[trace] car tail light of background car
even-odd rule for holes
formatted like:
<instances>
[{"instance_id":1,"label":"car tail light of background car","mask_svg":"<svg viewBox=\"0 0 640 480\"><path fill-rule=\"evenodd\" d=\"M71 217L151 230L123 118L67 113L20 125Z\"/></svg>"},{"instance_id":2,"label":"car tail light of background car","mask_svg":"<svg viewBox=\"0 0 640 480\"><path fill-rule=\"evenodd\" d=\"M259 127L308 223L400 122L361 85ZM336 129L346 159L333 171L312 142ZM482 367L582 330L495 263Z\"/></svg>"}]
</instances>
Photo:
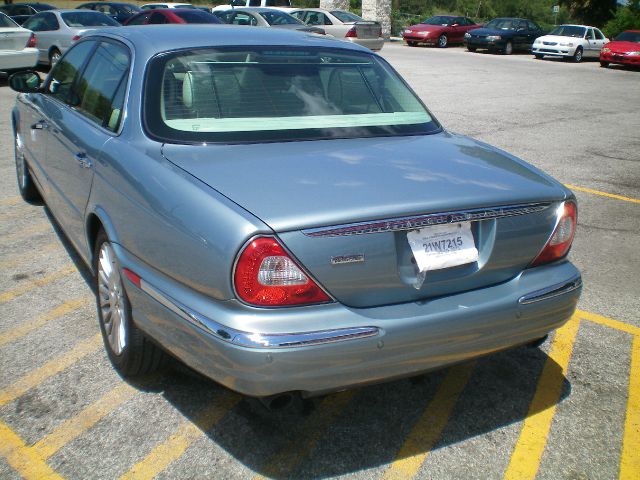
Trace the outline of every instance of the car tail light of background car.
<instances>
[{"instance_id":1,"label":"car tail light of background car","mask_svg":"<svg viewBox=\"0 0 640 480\"><path fill-rule=\"evenodd\" d=\"M354 26L350 28L345 35L345 38L357 38L357 36L356 27Z\"/></svg>"},{"instance_id":2,"label":"car tail light of background car","mask_svg":"<svg viewBox=\"0 0 640 480\"><path fill-rule=\"evenodd\" d=\"M31 34L28 41L26 45L26 48L35 48L37 43L37 40L35 34L31 33Z\"/></svg>"},{"instance_id":3,"label":"car tail light of background car","mask_svg":"<svg viewBox=\"0 0 640 480\"><path fill-rule=\"evenodd\" d=\"M560 205L558 209L558 221L553 233L545 246L541 252L532 263L531 266L539 266L562 258L567 254L572 244L576 228L577 220L577 207L574 201L567 201Z\"/></svg>"},{"instance_id":4,"label":"car tail light of background car","mask_svg":"<svg viewBox=\"0 0 640 480\"><path fill-rule=\"evenodd\" d=\"M249 243L241 253L237 260L234 275L234 283L237 294L241 300L251 305L271 307L315 304L330 302L331 298L306 274L286 252L276 239L269 237L258 237Z\"/></svg>"},{"instance_id":5,"label":"car tail light of background car","mask_svg":"<svg viewBox=\"0 0 640 480\"><path fill-rule=\"evenodd\" d=\"M74 42L80 39L81 38L80 35L76 35L74 36L73 36L71 40Z\"/></svg>"}]
</instances>

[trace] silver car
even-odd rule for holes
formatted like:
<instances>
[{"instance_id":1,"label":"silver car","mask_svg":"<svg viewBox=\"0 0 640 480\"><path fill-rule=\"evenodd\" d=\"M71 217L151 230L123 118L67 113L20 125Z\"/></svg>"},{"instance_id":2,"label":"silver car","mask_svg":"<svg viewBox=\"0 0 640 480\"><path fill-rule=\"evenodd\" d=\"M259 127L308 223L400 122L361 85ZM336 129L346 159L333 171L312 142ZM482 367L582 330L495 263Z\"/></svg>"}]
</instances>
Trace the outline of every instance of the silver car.
<instances>
[{"instance_id":1,"label":"silver car","mask_svg":"<svg viewBox=\"0 0 640 480\"><path fill-rule=\"evenodd\" d=\"M31 201L41 195L73 245L94 272L100 326L111 363L125 376L155 370L166 351L232 390L282 403L295 394L312 395L415 374L540 339L569 320L581 292L581 275L567 258L576 227L577 207L573 194L563 185L519 159L486 144L446 131L385 59L360 46L325 37L277 29L188 25L116 28L87 34L65 54L42 83L35 73L14 73L9 84L19 92L12 116L18 186L24 198Z\"/></svg>"},{"instance_id":2,"label":"silver car","mask_svg":"<svg viewBox=\"0 0 640 480\"><path fill-rule=\"evenodd\" d=\"M81 35L90 29L121 26L118 22L100 12L89 10L67 9L58 9L39 13L29 18L22 26L36 33L36 45L39 51L38 64L51 65L55 64L58 60Z\"/></svg>"},{"instance_id":3,"label":"silver car","mask_svg":"<svg viewBox=\"0 0 640 480\"><path fill-rule=\"evenodd\" d=\"M35 46L35 37L32 32L20 26L6 15L0 12L0 72L8 73L12 71L30 68L34 67L37 62L38 52Z\"/></svg>"},{"instance_id":4,"label":"silver car","mask_svg":"<svg viewBox=\"0 0 640 480\"><path fill-rule=\"evenodd\" d=\"M240 7L225 9L217 8L212 10L213 14L225 23L233 25L242 25L249 26L270 27L284 29L304 31L309 33L326 34L323 28L307 26L301 21L285 12L274 8L262 7Z\"/></svg>"}]
</instances>

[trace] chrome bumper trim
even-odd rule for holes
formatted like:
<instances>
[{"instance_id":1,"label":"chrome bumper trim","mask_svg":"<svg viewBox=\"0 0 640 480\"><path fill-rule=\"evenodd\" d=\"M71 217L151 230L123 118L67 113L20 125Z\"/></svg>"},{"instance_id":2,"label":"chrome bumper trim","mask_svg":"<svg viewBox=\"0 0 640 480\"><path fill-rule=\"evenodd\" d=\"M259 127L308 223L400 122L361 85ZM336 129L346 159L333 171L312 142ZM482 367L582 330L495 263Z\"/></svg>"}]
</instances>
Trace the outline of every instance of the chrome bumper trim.
<instances>
[{"instance_id":1,"label":"chrome bumper trim","mask_svg":"<svg viewBox=\"0 0 640 480\"><path fill-rule=\"evenodd\" d=\"M548 208L552 203L539 203L492 207L459 211L452 211L372 221L308 229L301 231L305 235L311 237L344 236L419 229L423 227L467 221L477 221L529 214L542 211Z\"/></svg>"},{"instance_id":2,"label":"chrome bumper trim","mask_svg":"<svg viewBox=\"0 0 640 480\"><path fill-rule=\"evenodd\" d=\"M582 287L582 281L580 276L578 275L567 281L562 283L556 284L520 297L519 304L526 305L550 299L576 290Z\"/></svg>"},{"instance_id":3,"label":"chrome bumper trim","mask_svg":"<svg viewBox=\"0 0 640 480\"><path fill-rule=\"evenodd\" d=\"M238 346L250 348L267 348L271 349L304 347L309 346L341 342L377 336L380 332L377 327L357 327L307 332L268 334L256 332L245 332L222 325L192 310L145 281L141 279L140 286L141 290L177 315L208 334L221 340Z\"/></svg>"}]
</instances>

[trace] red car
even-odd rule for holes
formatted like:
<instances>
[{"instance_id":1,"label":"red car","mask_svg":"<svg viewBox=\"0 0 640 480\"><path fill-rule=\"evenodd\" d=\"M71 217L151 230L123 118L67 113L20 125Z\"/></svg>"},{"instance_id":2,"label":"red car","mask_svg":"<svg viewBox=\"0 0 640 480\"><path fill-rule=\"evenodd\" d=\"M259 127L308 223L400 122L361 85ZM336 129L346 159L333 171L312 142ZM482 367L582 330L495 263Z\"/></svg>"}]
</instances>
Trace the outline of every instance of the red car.
<instances>
[{"instance_id":1,"label":"red car","mask_svg":"<svg viewBox=\"0 0 640 480\"><path fill-rule=\"evenodd\" d=\"M483 26L466 17L454 16L434 16L418 24L407 27L402 34L403 38L409 46L415 46L420 43L435 45L441 48L445 47L450 43L462 43L466 32Z\"/></svg>"},{"instance_id":2,"label":"red car","mask_svg":"<svg viewBox=\"0 0 640 480\"><path fill-rule=\"evenodd\" d=\"M185 9L175 8L173 9L160 9L146 10L132 17L124 23L125 26L138 25L165 24L186 24L188 23L203 24L209 23L214 24L220 24L223 22L212 14L201 10L191 9Z\"/></svg>"},{"instance_id":3,"label":"red car","mask_svg":"<svg viewBox=\"0 0 640 480\"><path fill-rule=\"evenodd\" d=\"M612 41L606 44L602 49L600 53L600 66L607 68L611 63L618 64L636 66L640 66L640 30L628 30L623 32Z\"/></svg>"}]
</instances>

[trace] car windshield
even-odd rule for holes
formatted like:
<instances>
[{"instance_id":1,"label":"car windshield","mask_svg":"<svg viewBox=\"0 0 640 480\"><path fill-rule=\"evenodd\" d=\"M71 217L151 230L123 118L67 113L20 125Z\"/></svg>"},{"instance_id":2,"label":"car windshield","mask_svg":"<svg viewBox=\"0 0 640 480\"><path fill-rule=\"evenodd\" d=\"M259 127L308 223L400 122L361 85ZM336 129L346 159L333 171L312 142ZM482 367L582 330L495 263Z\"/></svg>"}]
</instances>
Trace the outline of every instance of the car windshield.
<instances>
[{"instance_id":1,"label":"car windshield","mask_svg":"<svg viewBox=\"0 0 640 480\"><path fill-rule=\"evenodd\" d=\"M583 38L586 30L585 27L576 26L572 26L562 25L564 26L559 26L555 28L551 31L549 35L562 36L568 37Z\"/></svg>"},{"instance_id":2,"label":"car windshield","mask_svg":"<svg viewBox=\"0 0 640 480\"><path fill-rule=\"evenodd\" d=\"M344 23L358 22L363 20L362 18L350 12L338 10L334 10L329 13L335 16L339 20Z\"/></svg>"},{"instance_id":3,"label":"car windshield","mask_svg":"<svg viewBox=\"0 0 640 480\"><path fill-rule=\"evenodd\" d=\"M145 128L152 137L170 142L256 142L393 135L424 134L439 130L439 126L416 96L384 61L369 54L335 49L256 46L182 51L156 56L147 71L144 106Z\"/></svg>"},{"instance_id":4,"label":"car windshield","mask_svg":"<svg viewBox=\"0 0 640 480\"><path fill-rule=\"evenodd\" d=\"M290 0L266 0L264 4L264 6L271 7L291 7L291 3Z\"/></svg>"},{"instance_id":5,"label":"car windshield","mask_svg":"<svg viewBox=\"0 0 640 480\"><path fill-rule=\"evenodd\" d=\"M96 26L119 26L120 24L111 18L104 14L99 12L80 11L78 12L66 12L61 14L62 19L66 25L72 28Z\"/></svg>"},{"instance_id":6,"label":"car windshield","mask_svg":"<svg viewBox=\"0 0 640 480\"><path fill-rule=\"evenodd\" d=\"M11 28L15 28L19 27L19 25L3 13L0 13L0 27Z\"/></svg>"},{"instance_id":7,"label":"car windshield","mask_svg":"<svg viewBox=\"0 0 640 480\"><path fill-rule=\"evenodd\" d=\"M57 7L46 4L31 4L32 8L38 12L51 10L55 10Z\"/></svg>"},{"instance_id":8,"label":"car windshield","mask_svg":"<svg viewBox=\"0 0 640 480\"><path fill-rule=\"evenodd\" d=\"M271 11L264 11L258 12L265 20L269 25L304 24L301 21L293 17L292 16L276 10Z\"/></svg>"},{"instance_id":9,"label":"car windshield","mask_svg":"<svg viewBox=\"0 0 640 480\"><path fill-rule=\"evenodd\" d=\"M515 30L519 21L511 19L495 19L488 22L484 27L488 29L499 30Z\"/></svg>"},{"instance_id":10,"label":"car windshield","mask_svg":"<svg viewBox=\"0 0 640 480\"><path fill-rule=\"evenodd\" d=\"M452 23L453 19L453 17L445 16L435 16L421 22L421 24L434 25L448 26Z\"/></svg>"},{"instance_id":11,"label":"car windshield","mask_svg":"<svg viewBox=\"0 0 640 480\"><path fill-rule=\"evenodd\" d=\"M174 11L175 15L184 20L188 23L193 23L202 24L209 23L218 24L222 23L218 18L213 15L196 9L192 11Z\"/></svg>"},{"instance_id":12,"label":"car windshield","mask_svg":"<svg viewBox=\"0 0 640 480\"><path fill-rule=\"evenodd\" d=\"M618 35L615 39L617 41L626 41L631 42L640 43L640 32L635 32L627 31Z\"/></svg>"}]
</instances>

